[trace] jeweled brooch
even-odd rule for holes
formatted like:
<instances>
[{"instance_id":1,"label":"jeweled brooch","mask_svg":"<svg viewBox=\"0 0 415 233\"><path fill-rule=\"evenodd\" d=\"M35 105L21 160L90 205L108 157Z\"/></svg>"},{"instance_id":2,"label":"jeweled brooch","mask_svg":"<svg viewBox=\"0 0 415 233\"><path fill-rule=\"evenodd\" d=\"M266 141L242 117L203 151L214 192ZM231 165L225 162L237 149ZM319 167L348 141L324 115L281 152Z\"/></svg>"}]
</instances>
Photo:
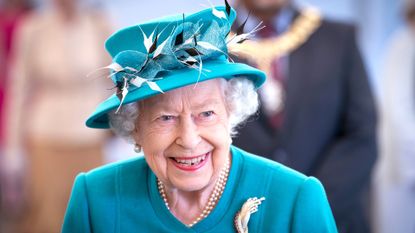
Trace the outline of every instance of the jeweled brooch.
<instances>
[{"instance_id":1,"label":"jeweled brooch","mask_svg":"<svg viewBox=\"0 0 415 233\"><path fill-rule=\"evenodd\" d=\"M238 233L248 233L248 223L250 219L251 214L252 214L258 211L258 207L265 199L265 197L258 198L256 197L252 197L254 198L249 198L243 205L240 211L238 211L234 219L235 228Z\"/></svg>"}]
</instances>

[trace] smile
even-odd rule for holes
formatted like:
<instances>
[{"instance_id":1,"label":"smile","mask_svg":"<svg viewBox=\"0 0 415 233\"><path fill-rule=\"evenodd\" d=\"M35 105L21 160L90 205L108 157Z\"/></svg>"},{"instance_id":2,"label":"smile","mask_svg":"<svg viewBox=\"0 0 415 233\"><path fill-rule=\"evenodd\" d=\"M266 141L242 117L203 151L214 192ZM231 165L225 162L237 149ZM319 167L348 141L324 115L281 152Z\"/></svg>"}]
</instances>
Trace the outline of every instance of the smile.
<instances>
[{"instance_id":1,"label":"smile","mask_svg":"<svg viewBox=\"0 0 415 233\"><path fill-rule=\"evenodd\" d=\"M199 156L193 157L187 157L189 158L183 157L174 157L170 158L174 165L178 168L182 170L189 171L193 171L198 169L202 167L206 162L208 157L211 153L212 152L208 152L208 153Z\"/></svg>"}]
</instances>

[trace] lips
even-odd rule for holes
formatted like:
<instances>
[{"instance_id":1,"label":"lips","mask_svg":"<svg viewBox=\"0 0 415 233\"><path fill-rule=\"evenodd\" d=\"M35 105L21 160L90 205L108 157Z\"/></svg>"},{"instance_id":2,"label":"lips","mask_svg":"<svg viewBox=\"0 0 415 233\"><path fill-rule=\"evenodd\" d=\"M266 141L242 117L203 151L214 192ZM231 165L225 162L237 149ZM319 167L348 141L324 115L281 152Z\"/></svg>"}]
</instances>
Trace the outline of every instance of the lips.
<instances>
[{"instance_id":1,"label":"lips","mask_svg":"<svg viewBox=\"0 0 415 233\"><path fill-rule=\"evenodd\" d=\"M172 157L170 158L173 164L178 168L182 170L189 171L193 171L197 170L205 165L211 153L209 152L198 156L188 157Z\"/></svg>"}]
</instances>

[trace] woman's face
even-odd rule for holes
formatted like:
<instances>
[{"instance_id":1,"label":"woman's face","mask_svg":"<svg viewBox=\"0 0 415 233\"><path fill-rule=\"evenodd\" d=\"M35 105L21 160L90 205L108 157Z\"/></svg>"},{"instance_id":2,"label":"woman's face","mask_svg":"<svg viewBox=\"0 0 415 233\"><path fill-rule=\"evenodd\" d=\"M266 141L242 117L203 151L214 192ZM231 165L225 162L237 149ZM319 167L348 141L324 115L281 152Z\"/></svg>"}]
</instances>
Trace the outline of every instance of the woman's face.
<instances>
[{"instance_id":1,"label":"woman's face","mask_svg":"<svg viewBox=\"0 0 415 233\"><path fill-rule=\"evenodd\" d=\"M176 188L183 191L198 191L214 183L221 169L224 165L229 155L229 150L231 142L228 119L228 112L224 101L222 88L218 79L211 80L173 90L139 102L140 114L137 121L134 136L137 143L142 146L147 163L159 179L169 188Z\"/></svg>"}]
</instances>

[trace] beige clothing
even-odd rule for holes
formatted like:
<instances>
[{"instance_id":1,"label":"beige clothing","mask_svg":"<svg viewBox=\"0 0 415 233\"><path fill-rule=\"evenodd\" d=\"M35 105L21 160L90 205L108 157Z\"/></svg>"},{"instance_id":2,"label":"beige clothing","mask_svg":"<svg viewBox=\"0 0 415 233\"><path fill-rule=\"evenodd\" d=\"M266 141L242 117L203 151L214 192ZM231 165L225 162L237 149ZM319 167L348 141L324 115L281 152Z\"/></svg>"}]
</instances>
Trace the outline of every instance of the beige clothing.
<instances>
[{"instance_id":1,"label":"beige clothing","mask_svg":"<svg viewBox=\"0 0 415 233\"><path fill-rule=\"evenodd\" d=\"M79 172L86 171L102 164L102 146L106 131L88 129L85 125L85 120L98 104L114 92L109 88L113 85L104 75L100 78L86 78L87 74L110 63L110 59L102 45L110 33L107 23L101 16L92 14L78 14L74 20L66 22L55 12L33 14L23 22L17 36L14 61L8 91L6 135L5 154L9 169L21 170L22 159L26 162L27 208L23 211L24 221L18 225L25 228L24 232L37 232L42 233L59 232L67 202L74 178Z\"/></svg>"},{"instance_id":2,"label":"beige clothing","mask_svg":"<svg viewBox=\"0 0 415 233\"><path fill-rule=\"evenodd\" d=\"M95 15L81 15L69 24L64 22L56 13L43 14L34 15L24 22L17 37L19 39L15 48L16 56L12 76L10 80L8 114L6 149L13 152L21 147L23 136L37 140L60 143L67 143L83 145L95 144L102 140L105 132L86 128L85 123L86 118L94 109L97 104L111 94L112 90L104 91L110 88L109 81L104 78L87 78L86 75L92 71L109 63L109 58L102 46L105 39L109 34L105 21Z\"/></svg>"},{"instance_id":3,"label":"beige clothing","mask_svg":"<svg viewBox=\"0 0 415 233\"><path fill-rule=\"evenodd\" d=\"M22 214L22 218L15 228L15 232L20 233L55 233L60 231L73 182L77 174L83 171L87 171L98 166L102 165L102 152L100 144L77 147L74 145L66 145L48 144L40 142L31 142L28 147L30 151L30 156L28 160L30 168L27 172L25 189L26 187L28 195L26 210Z\"/></svg>"}]
</instances>

